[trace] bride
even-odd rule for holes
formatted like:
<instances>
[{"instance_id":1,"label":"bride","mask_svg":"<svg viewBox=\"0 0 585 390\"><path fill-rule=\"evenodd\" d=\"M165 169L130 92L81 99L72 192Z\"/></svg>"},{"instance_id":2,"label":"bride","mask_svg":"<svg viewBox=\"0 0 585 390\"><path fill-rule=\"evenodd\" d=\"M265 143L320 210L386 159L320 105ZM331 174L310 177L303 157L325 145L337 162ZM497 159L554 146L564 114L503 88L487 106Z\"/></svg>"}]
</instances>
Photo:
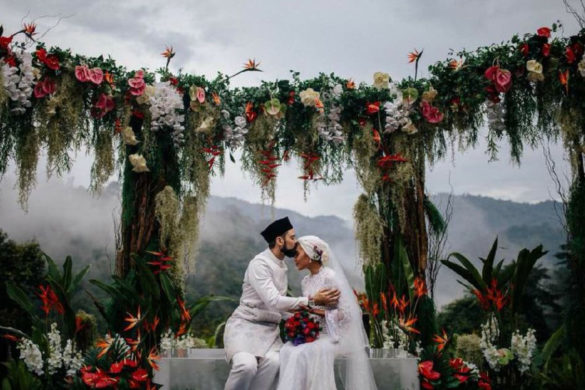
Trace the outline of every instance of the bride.
<instances>
[{"instance_id":1,"label":"bride","mask_svg":"<svg viewBox=\"0 0 585 390\"><path fill-rule=\"evenodd\" d=\"M310 272L302 281L302 296L310 296L323 288L332 287L340 290L341 294L338 306L334 308L310 306L311 315L319 321L322 329L316 341L295 346L289 341L280 349L280 369L278 390L336 390L334 367L335 357L345 357L345 367L341 375L341 381L345 390L375 390L376 386L366 351L368 341L363 327L361 311L340 264L335 259L327 243L315 236L305 236L298 239L298 246L295 263L299 271L307 268Z\"/></svg>"}]
</instances>

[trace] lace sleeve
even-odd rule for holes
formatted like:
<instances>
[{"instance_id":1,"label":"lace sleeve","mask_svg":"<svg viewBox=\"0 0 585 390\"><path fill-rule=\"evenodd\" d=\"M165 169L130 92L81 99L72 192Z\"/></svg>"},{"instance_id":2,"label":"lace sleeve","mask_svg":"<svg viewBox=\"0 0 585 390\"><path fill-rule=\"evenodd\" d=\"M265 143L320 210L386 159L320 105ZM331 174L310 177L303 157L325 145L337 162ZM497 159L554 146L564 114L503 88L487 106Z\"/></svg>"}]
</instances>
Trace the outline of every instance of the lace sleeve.
<instances>
[{"instance_id":1,"label":"lace sleeve","mask_svg":"<svg viewBox=\"0 0 585 390\"><path fill-rule=\"evenodd\" d=\"M338 304L335 308L325 310L325 319L327 323L327 327L330 335L334 341L338 341L351 320L351 311L347 301L348 297L344 297L343 291ZM330 270L325 281L325 287L339 288L339 284L336 279L334 270Z\"/></svg>"}]
</instances>

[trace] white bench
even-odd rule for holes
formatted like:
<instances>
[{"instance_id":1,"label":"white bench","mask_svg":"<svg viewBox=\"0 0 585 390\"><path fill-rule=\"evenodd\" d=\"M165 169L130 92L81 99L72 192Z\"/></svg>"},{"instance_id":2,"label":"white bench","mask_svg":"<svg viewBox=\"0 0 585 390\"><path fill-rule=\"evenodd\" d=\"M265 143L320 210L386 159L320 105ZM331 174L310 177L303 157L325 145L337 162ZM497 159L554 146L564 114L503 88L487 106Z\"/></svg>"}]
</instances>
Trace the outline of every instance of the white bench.
<instances>
[{"instance_id":1,"label":"white bench","mask_svg":"<svg viewBox=\"0 0 585 390\"><path fill-rule=\"evenodd\" d=\"M179 357L174 351L171 357L162 357L159 362L160 369L156 373L154 379L156 383L163 385L162 390L222 390L229 373L229 366L225 359L224 349L189 349L183 357ZM417 358L412 356L406 357L395 357L393 351L387 350L372 350L370 360L374 373L377 385L379 390L392 389L419 390L419 382L417 368ZM336 359L335 366L337 385L339 390L343 389L338 376L342 371L345 359Z\"/></svg>"}]
</instances>

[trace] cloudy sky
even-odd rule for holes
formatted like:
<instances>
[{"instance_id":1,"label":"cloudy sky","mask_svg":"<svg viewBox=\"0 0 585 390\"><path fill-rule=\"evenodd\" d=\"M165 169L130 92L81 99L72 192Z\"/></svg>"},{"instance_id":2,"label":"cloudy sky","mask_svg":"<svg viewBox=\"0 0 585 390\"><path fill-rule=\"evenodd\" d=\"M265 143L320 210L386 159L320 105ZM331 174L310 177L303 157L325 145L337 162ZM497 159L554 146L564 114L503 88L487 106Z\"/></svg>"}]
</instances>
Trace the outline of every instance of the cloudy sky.
<instances>
[{"instance_id":1,"label":"cloudy sky","mask_svg":"<svg viewBox=\"0 0 585 390\"><path fill-rule=\"evenodd\" d=\"M384 71L399 79L413 74L413 67L407 63L407 53L416 48L425 50L421 62L424 77L426 66L446 57L449 50L470 49L509 39L513 34L530 32L559 20L563 23L564 36L578 32L578 25L565 10L562 0L424 0L414 1L366 0L358 1L336 0L259 1L255 0L193 1L65 1L61 0L27 1L0 0L1 20L6 32L18 30L23 21L36 20L39 31L43 32L63 18L43 39L47 44L70 48L75 52L87 55L108 54L130 69L145 67L153 69L165 65L160 53L171 44L177 53L170 68L213 77L218 70L227 73L237 71L248 58L255 58L261 62L262 73L245 74L234 81L239 85L256 85L262 79L287 78L291 69L299 71L307 79L323 72L333 72L360 82L370 82L374 71ZM542 150L526 150L521 166L511 165L506 144L502 141L499 161L489 162L484 141L476 149L455 153L453 158L439 163L428 170L427 192L448 192L478 194L524 202L535 202L556 198L554 186L547 173ZM305 203L297 165L293 162L280 169L276 205L296 210L308 215L333 214L350 220L352 207L360 191L352 171L339 186L314 188ZM225 177L213 179L212 194L224 196L234 196L255 202L260 201L260 192L237 166L228 162ZM70 175L78 185L86 186L89 182L90 158L80 154ZM569 172L561 147L553 144L550 151L562 172ZM44 169L40 167L38 180L45 180Z\"/></svg>"}]
</instances>

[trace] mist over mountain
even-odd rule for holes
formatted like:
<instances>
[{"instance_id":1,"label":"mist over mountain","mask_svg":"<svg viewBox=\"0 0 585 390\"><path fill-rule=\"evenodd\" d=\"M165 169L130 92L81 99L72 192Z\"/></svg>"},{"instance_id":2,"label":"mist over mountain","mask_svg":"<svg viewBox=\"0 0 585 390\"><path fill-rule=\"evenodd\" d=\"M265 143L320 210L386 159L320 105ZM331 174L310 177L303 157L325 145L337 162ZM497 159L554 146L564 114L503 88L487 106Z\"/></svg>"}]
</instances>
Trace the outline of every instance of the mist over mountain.
<instances>
[{"instance_id":1,"label":"mist over mountain","mask_svg":"<svg viewBox=\"0 0 585 390\"><path fill-rule=\"evenodd\" d=\"M315 234L327 241L344 267L353 286L358 290L363 289L360 261L357 254L352 222L333 216L306 217L296 212L247 202L234 198L211 197L201 220L199 250L194 272L186 278L187 297L193 298L210 294L239 297L242 278L248 261L267 246L259 233L272 219L287 215L291 219L298 236ZM112 183L98 196L93 196L84 188L54 179L47 182L40 182L31 194L28 214L17 205L17 192L11 179L7 176L0 184L0 227L15 241L37 241L43 250L60 263L68 254L73 257L77 268L91 263L89 278L107 279L114 268L114 240L115 222L120 212L120 189L118 183ZM561 204L551 201L534 204L519 203L478 196L458 195L452 197L453 210L445 252L458 251L479 264L478 256L486 256L496 235L499 239L498 259L512 260L522 247L532 248L542 243L549 252L541 262L551 268L555 263L554 256L564 238L560 215ZM440 270L435 297L437 304L441 306L462 295L463 291L451 271L444 267ZM298 293L301 274L297 272L292 261L286 260L289 267L289 284L293 293ZM202 320L214 320L231 311L236 304L227 302L219 305L219 309L210 317ZM445 210L448 194L432 195L432 200L440 211Z\"/></svg>"}]
</instances>

